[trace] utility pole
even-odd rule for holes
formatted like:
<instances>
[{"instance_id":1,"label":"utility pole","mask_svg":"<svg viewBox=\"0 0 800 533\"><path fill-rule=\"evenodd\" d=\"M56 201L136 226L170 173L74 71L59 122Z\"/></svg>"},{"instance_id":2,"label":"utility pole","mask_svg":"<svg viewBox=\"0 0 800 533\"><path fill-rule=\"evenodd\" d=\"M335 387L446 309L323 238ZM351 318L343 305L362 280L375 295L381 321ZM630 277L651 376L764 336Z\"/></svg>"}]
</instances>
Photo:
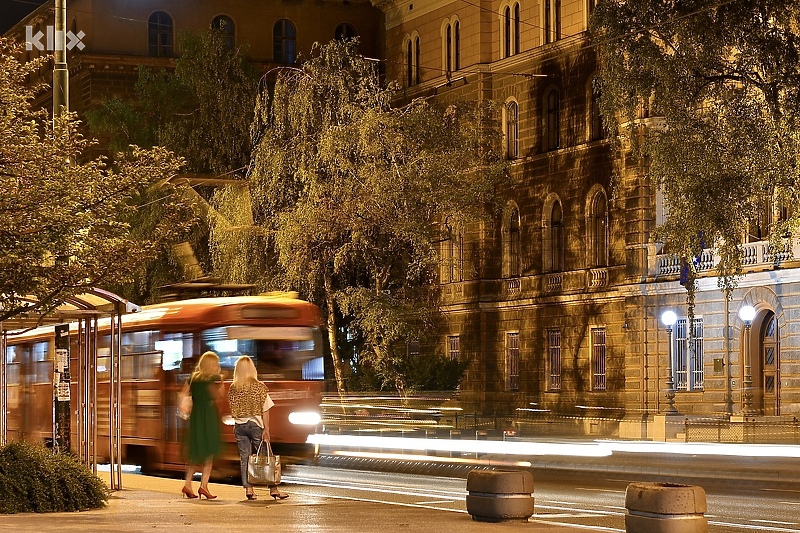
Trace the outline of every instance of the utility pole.
<instances>
[{"instance_id":1,"label":"utility pole","mask_svg":"<svg viewBox=\"0 0 800 533\"><path fill-rule=\"evenodd\" d=\"M70 376L69 337L69 325L56 326L56 358L53 377L53 449L69 453L71 442ZM68 112L69 97L68 84L68 74L66 54L66 0L55 0L54 62L53 79L53 119L54 137L58 137L58 119ZM65 160L62 164L70 164Z\"/></svg>"},{"instance_id":2,"label":"utility pole","mask_svg":"<svg viewBox=\"0 0 800 533\"><path fill-rule=\"evenodd\" d=\"M68 111L69 105L69 85L66 52L66 0L55 0L54 64L53 77L53 112L54 126L56 120Z\"/></svg>"}]
</instances>

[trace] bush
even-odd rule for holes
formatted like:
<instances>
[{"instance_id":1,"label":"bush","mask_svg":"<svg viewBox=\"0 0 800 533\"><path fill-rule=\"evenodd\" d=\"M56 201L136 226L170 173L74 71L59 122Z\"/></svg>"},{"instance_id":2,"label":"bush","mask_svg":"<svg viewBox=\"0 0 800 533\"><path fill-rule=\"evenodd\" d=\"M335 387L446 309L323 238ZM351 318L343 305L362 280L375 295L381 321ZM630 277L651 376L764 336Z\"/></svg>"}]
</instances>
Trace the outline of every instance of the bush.
<instances>
[{"instance_id":1,"label":"bush","mask_svg":"<svg viewBox=\"0 0 800 533\"><path fill-rule=\"evenodd\" d=\"M109 489L92 471L73 456L64 454L56 454L42 446L19 442L12 442L0 448L0 514L10 514L24 512L57 512L86 510L103 507L109 498Z\"/></svg>"}]
</instances>

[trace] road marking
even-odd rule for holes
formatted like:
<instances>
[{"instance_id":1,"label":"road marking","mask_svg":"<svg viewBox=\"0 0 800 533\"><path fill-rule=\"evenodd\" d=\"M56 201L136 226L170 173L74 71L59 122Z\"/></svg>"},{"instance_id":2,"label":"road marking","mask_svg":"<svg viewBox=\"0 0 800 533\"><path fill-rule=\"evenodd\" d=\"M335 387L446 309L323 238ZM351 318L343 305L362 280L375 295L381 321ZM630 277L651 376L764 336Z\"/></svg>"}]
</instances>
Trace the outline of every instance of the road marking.
<instances>
[{"instance_id":1,"label":"road marking","mask_svg":"<svg viewBox=\"0 0 800 533\"><path fill-rule=\"evenodd\" d=\"M742 529L746 529L760 531L787 533L798 533L799 529L790 529L773 526L768 527L766 526L727 522L712 521L708 521L708 525L714 525Z\"/></svg>"},{"instance_id":2,"label":"road marking","mask_svg":"<svg viewBox=\"0 0 800 533\"><path fill-rule=\"evenodd\" d=\"M437 501L423 501L417 502L417 504L422 505L445 504L443 503L456 503L456 500L439 500Z\"/></svg>"},{"instance_id":3,"label":"road marking","mask_svg":"<svg viewBox=\"0 0 800 533\"><path fill-rule=\"evenodd\" d=\"M532 518L527 521L541 524L545 524L551 526L559 526L567 528L587 530L606 531L618 533L625 533L627 530L600 526L582 525L570 524L537 519Z\"/></svg>"},{"instance_id":4,"label":"road marking","mask_svg":"<svg viewBox=\"0 0 800 533\"><path fill-rule=\"evenodd\" d=\"M797 522L789 522L777 521L769 520L753 519L752 522L763 523L771 524L788 525L797 525Z\"/></svg>"}]
</instances>

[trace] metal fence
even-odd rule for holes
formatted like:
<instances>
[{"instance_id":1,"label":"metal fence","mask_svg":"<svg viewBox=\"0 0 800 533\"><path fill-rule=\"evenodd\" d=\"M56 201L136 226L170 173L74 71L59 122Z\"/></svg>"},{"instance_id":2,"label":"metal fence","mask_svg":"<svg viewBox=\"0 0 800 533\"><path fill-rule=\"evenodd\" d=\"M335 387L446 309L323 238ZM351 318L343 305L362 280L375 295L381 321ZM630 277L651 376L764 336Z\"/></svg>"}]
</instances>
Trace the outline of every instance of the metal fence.
<instances>
[{"instance_id":1,"label":"metal fence","mask_svg":"<svg viewBox=\"0 0 800 533\"><path fill-rule=\"evenodd\" d=\"M684 442L748 443L753 444L800 444L800 421L795 417L791 420L781 420L775 421L752 419L747 419L742 421L721 419L685 419L684 426Z\"/></svg>"}]
</instances>

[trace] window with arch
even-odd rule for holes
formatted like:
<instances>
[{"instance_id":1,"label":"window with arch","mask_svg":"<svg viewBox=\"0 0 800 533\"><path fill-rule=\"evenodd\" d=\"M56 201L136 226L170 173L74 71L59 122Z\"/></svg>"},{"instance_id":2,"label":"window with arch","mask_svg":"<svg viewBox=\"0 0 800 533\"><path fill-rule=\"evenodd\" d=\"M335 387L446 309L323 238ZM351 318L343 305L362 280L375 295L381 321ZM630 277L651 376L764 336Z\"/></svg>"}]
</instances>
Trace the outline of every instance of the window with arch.
<instances>
[{"instance_id":1,"label":"window with arch","mask_svg":"<svg viewBox=\"0 0 800 533\"><path fill-rule=\"evenodd\" d=\"M594 87L594 83L592 83L589 88L589 95L590 101L589 110L590 114L589 119L589 125L590 129L589 134L589 139L592 141L600 140L605 138L605 132L603 126L602 116L599 103L601 94L599 90Z\"/></svg>"},{"instance_id":2,"label":"window with arch","mask_svg":"<svg viewBox=\"0 0 800 533\"><path fill-rule=\"evenodd\" d=\"M545 124L545 144L548 151L560 148L560 92L556 89L551 89L547 94L545 98L546 113Z\"/></svg>"},{"instance_id":3,"label":"window with arch","mask_svg":"<svg viewBox=\"0 0 800 533\"><path fill-rule=\"evenodd\" d=\"M235 43L235 28L233 20L229 17L224 15L218 15L212 20L211 27L213 29L223 32L226 38L226 50L233 50Z\"/></svg>"},{"instance_id":4,"label":"window with arch","mask_svg":"<svg viewBox=\"0 0 800 533\"><path fill-rule=\"evenodd\" d=\"M521 259L521 223L519 210L516 206L512 205L508 209L508 213L503 226L503 239L504 277L511 278L515 278L520 277L522 272Z\"/></svg>"},{"instance_id":5,"label":"window with arch","mask_svg":"<svg viewBox=\"0 0 800 533\"><path fill-rule=\"evenodd\" d=\"M501 58L506 58L521 52L521 43L520 26L521 10L519 1L511 4L506 4L501 7L500 16L501 38Z\"/></svg>"},{"instance_id":6,"label":"window with arch","mask_svg":"<svg viewBox=\"0 0 800 533\"><path fill-rule=\"evenodd\" d=\"M590 260L591 266L596 267L603 267L608 266L608 219L607 198L603 191L598 191L591 200L589 218L589 233L588 237L591 255Z\"/></svg>"},{"instance_id":7,"label":"window with arch","mask_svg":"<svg viewBox=\"0 0 800 533\"><path fill-rule=\"evenodd\" d=\"M444 282L459 282L463 280L463 265L464 261L463 254L463 233L455 229L448 227L447 232L447 238L443 243L444 247L442 256L444 260L443 279Z\"/></svg>"},{"instance_id":8,"label":"window with arch","mask_svg":"<svg viewBox=\"0 0 800 533\"><path fill-rule=\"evenodd\" d=\"M545 237L546 241L545 252L545 270L549 272L562 272L564 269L564 247L565 243L563 213L562 205L560 200L555 200L550 208L549 219L547 224Z\"/></svg>"},{"instance_id":9,"label":"window with arch","mask_svg":"<svg viewBox=\"0 0 800 533\"><path fill-rule=\"evenodd\" d=\"M296 59L296 30L294 24L290 21L286 19L280 19L274 24L273 31L273 61L279 63L294 63Z\"/></svg>"},{"instance_id":10,"label":"window with arch","mask_svg":"<svg viewBox=\"0 0 800 533\"><path fill-rule=\"evenodd\" d=\"M461 68L460 61L460 21L454 16L453 19L447 19L443 25L442 32L443 70L448 74Z\"/></svg>"},{"instance_id":11,"label":"window with arch","mask_svg":"<svg viewBox=\"0 0 800 533\"><path fill-rule=\"evenodd\" d=\"M519 104L512 99L507 102L503 109L502 118L505 148L505 154L508 159L515 159L519 157Z\"/></svg>"},{"instance_id":12,"label":"window with arch","mask_svg":"<svg viewBox=\"0 0 800 533\"><path fill-rule=\"evenodd\" d=\"M420 40L418 35L413 34L411 35L407 35L404 40L406 75L406 86L409 87L420 83Z\"/></svg>"},{"instance_id":13,"label":"window with arch","mask_svg":"<svg viewBox=\"0 0 800 533\"><path fill-rule=\"evenodd\" d=\"M348 23L340 23L335 30L335 40L347 40L355 38L358 35L354 26Z\"/></svg>"},{"instance_id":14,"label":"window with arch","mask_svg":"<svg viewBox=\"0 0 800 533\"><path fill-rule=\"evenodd\" d=\"M543 17L544 23L543 27L545 44L554 42L562 38L561 19L561 0L544 0L543 9Z\"/></svg>"},{"instance_id":15,"label":"window with arch","mask_svg":"<svg viewBox=\"0 0 800 533\"><path fill-rule=\"evenodd\" d=\"M153 13L148 20L148 33L149 55L155 57L171 57L173 53L173 22L171 16L164 12L160 11Z\"/></svg>"}]
</instances>

